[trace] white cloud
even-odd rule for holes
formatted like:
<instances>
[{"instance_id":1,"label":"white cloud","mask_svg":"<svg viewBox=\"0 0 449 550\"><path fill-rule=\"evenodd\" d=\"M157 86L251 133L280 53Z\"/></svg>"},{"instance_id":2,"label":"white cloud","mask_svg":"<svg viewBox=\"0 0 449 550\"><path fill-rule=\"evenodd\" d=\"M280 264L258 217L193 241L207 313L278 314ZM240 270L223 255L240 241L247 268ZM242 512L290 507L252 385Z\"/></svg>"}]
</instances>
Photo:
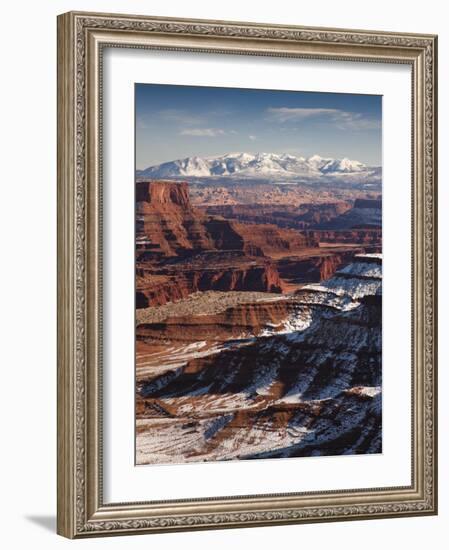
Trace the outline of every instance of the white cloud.
<instances>
[{"instance_id":1,"label":"white cloud","mask_svg":"<svg viewBox=\"0 0 449 550\"><path fill-rule=\"evenodd\" d=\"M326 120L332 123L339 129L363 130L372 129L376 129L380 127L380 122L375 119L367 117L361 113L345 111L340 109L324 108L306 108L274 107L266 109L270 118L278 122L282 123L290 121L300 121L308 119L315 119Z\"/></svg>"},{"instance_id":2,"label":"white cloud","mask_svg":"<svg viewBox=\"0 0 449 550\"><path fill-rule=\"evenodd\" d=\"M225 130L221 129L209 128L192 128L190 129L185 129L180 132L180 135L183 135L199 137L215 137L226 134Z\"/></svg>"},{"instance_id":3,"label":"white cloud","mask_svg":"<svg viewBox=\"0 0 449 550\"><path fill-rule=\"evenodd\" d=\"M200 124L205 121L202 117L193 115L188 112L181 109L164 109L158 112L159 116L164 119L170 121L188 125L192 124L193 125Z\"/></svg>"},{"instance_id":4,"label":"white cloud","mask_svg":"<svg viewBox=\"0 0 449 550\"><path fill-rule=\"evenodd\" d=\"M340 111L336 109L314 108L301 108L279 107L277 108L268 108L267 111L271 116L273 118L281 122L292 120L302 120L307 118L327 116L334 116Z\"/></svg>"},{"instance_id":5,"label":"white cloud","mask_svg":"<svg viewBox=\"0 0 449 550\"><path fill-rule=\"evenodd\" d=\"M249 135L249 137L248 135L249 139L253 141L257 139L258 138L254 135Z\"/></svg>"}]
</instances>

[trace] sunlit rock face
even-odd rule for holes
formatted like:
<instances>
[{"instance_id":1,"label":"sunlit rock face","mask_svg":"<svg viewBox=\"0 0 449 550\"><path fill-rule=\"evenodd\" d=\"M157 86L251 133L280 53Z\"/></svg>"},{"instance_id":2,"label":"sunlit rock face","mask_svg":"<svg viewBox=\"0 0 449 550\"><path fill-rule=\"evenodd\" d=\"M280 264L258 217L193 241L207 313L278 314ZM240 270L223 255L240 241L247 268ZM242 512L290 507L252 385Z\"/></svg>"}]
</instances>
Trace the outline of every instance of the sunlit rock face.
<instances>
[{"instance_id":1,"label":"sunlit rock face","mask_svg":"<svg viewBox=\"0 0 449 550\"><path fill-rule=\"evenodd\" d=\"M240 222L238 211L235 219L227 219L220 214L220 209L213 215L191 203L190 186L186 181L137 181L136 186L136 308L140 309L182 300L195 292L220 291L283 293L309 282L317 282L330 278L336 270L350 262L356 253L380 248L381 230L376 228L337 231L327 230L299 231L291 227L283 227L284 219L279 222L279 212L259 205L252 209L254 223ZM306 224L301 213L304 209L308 220L332 219L341 224L340 219L354 211L362 209L377 201L366 201L351 209L348 203L324 204L321 212L318 205L307 204L290 212L296 224ZM232 217L235 213L224 210L221 212ZM278 223L261 223L264 219Z\"/></svg>"},{"instance_id":2,"label":"sunlit rock face","mask_svg":"<svg viewBox=\"0 0 449 550\"><path fill-rule=\"evenodd\" d=\"M281 293L284 287L275 262L266 253L281 251L293 251L307 246L307 238L294 231L264 224L249 226L238 224L220 217L210 216L193 207L190 200L188 183L184 182L162 181L141 181L136 183L136 305L137 309L166 304L173 301L181 300L198 291L248 291Z\"/></svg>"},{"instance_id":3,"label":"sunlit rock face","mask_svg":"<svg viewBox=\"0 0 449 550\"><path fill-rule=\"evenodd\" d=\"M238 292L224 295L206 292L153 312L137 326L138 343L137 380L137 462L141 464L243 459L378 453L382 451L382 368L381 345L382 303L382 260L379 254L356 254L350 263L338 267L331 277L288 294L247 293Z\"/></svg>"}]
</instances>

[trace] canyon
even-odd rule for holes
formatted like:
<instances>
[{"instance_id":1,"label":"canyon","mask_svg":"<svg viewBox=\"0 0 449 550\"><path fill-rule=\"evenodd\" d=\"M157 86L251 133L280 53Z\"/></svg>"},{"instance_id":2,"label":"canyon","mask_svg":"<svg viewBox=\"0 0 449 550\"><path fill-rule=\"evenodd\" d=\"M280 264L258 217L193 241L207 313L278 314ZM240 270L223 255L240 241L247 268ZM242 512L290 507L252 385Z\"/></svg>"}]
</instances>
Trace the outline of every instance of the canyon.
<instances>
[{"instance_id":1,"label":"canyon","mask_svg":"<svg viewBox=\"0 0 449 550\"><path fill-rule=\"evenodd\" d=\"M185 298L193 292L211 290L282 292L299 284L329 278L342 263L349 262L355 253L379 251L381 244L381 227L363 223L363 210L372 215L373 208L359 208L356 200L353 207L343 207L339 202L331 207L326 202L323 207L324 216L315 216L317 229L298 230L284 225L284 219L272 210L268 213L265 205L258 211L254 204L250 211L259 213L250 219L235 217L225 207L213 214L192 204L189 194L189 184L185 182L159 181L141 181L136 184L136 308L150 307ZM332 218L339 229L319 229L324 219L328 225ZM369 204L374 203L379 210L379 201L366 199ZM355 221L356 228L352 228L351 219Z\"/></svg>"},{"instance_id":2,"label":"canyon","mask_svg":"<svg viewBox=\"0 0 449 550\"><path fill-rule=\"evenodd\" d=\"M381 260L379 255L357 255L353 261L324 283L307 285L292 295L259 297L249 296L249 300L202 314L202 301L197 299L195 314L177 316L175 308L165 319L153 322L149 319L137 326L137 442L138 464L179 462L341 454L376 453L381 451Z\"/></svg>"},{"instance_id":3,"label":"canyon","mask_svg":"<svg viewBox=\"0 0 449 550\"><path fill-rule=\"evenodd\" d=\"M313 188L287 185L278 193L271 184L259 184L265 192L254 195L257 184L236 180L223 186L222 182L149 179L139 178L136 182L136 450L137 464L369 453L381 453L381 354L382 238L380 193L368 187Z\"/></svg>"}]
</instances>

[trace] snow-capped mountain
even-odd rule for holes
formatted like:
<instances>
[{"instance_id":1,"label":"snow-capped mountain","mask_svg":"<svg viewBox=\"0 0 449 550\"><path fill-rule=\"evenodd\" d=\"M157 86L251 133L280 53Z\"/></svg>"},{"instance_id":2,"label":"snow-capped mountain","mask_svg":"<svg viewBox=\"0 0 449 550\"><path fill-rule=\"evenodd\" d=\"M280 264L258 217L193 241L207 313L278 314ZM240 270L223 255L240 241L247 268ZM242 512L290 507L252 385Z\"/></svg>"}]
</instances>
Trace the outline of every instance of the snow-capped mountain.
<instances>
[{"instance_id":1,"label":"snow-capped mountain","mask_svg":"<svg viewBox=\"0 0 449 550\"><path fill-rule=\"evenodd\" d=\"M358 181L366 183L375 183L380 182L381 174L381 168L368 166L356 160L324 158L318 155L314 155L308 158L286 154L260 153L255 154L240 152L214 157L203 157L195 156L164 163L137 171L137 177L142 178L146 177L155 179L183 177L190 178L212 177L253 178L281 181L300 181L317 179L322 180L333 180Z\"/></svg>"}]
</instances>

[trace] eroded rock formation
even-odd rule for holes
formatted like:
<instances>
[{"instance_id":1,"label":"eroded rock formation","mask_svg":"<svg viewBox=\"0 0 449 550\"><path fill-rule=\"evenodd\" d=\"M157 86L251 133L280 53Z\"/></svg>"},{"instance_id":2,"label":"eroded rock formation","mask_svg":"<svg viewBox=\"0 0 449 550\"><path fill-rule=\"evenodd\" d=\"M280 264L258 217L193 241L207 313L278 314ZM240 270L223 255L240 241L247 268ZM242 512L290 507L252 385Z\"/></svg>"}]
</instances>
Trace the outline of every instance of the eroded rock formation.
<instances>
[{"instance_id":1,"label":"eroded rock formation","mask_svg":"<svg viewBox=\"0 0 449 550\"><path fill-rule=\"evenodd\" d=\"M347 201L336 201L328 203L311 203L305 202L298 205L286 202L286 204L254 203L256 204L231 204L207 206L204 210L209 214L214 215L219 215L229 219L247 223L270 223L283 228L305 229L314 227L321 223L328 222L334 219L345 212L351 209L351 203Z\"/></svg>"},{"instance_id":2,"label":"eroded rock formation","mask_svg":"<svg viewBox=\"0 0 449 550\"><path fill-rule=\"evenodd\" d=\"M192 207L189 197L187 184L183 182L137 182L136 274L137 281L136 304L138 308L158 305L184 298L192 292L204 290L225 290L282 292L282 284L275 264L265 257L260 244L272 247L273 234L268 230L266 239L247 240L228 220L205 215Z\"/></svg>"},{"instance_id":3,"label":"eroded rock formation","mask_svg":"<svg viewBox=\"0 0 449 550\"><path fill-rule=\"evenodd\" d=\"M339 266L344 265L357 253L363 251L376 251L380 248L381 229L365 229L337 231L327 230L300 231L283 226L281 211L269 205L244 205L229 212L226 206L217 207L215 216L193 206L189 196L189 185L185 182L161 181L139 181L136 185L136 308L144 308L182 299L195 292L211 290L279 292L294 290L298 285L329 278ZM352 210L349 203L342 201L316 205L308 204L281 209L285 216L294 213L301 219L316 220L333 219ZM250 219L256 223L244 223L223 217L224 214L245 220ZM322 251L323 244L334 248ZM354 248L354 244L360 244L365 248ZM365 208L367 204L361 203L357 208ZM277 223L265 223L272 220Z\"/></svg>"},{"instance_id":4,"label":"eroded rock formation","mask_svg":"<svg viewBox=\"0 0 449 550\"><path fill-rule=\"evenodd\" d=\"M209 307L207 314L176 316L176 308L160 323L143 323L138 326L142 369L140 375L138 361L137 430L139 463L262 458L381 452L381 361L382 269L380 255L356 255L352 262L342 267L329 279L318 284L307 285L292 295L269 299L253 296L251 301L213 310ZM148 370L149 349L160 370Z\"/></svg>"}]
</instances>

